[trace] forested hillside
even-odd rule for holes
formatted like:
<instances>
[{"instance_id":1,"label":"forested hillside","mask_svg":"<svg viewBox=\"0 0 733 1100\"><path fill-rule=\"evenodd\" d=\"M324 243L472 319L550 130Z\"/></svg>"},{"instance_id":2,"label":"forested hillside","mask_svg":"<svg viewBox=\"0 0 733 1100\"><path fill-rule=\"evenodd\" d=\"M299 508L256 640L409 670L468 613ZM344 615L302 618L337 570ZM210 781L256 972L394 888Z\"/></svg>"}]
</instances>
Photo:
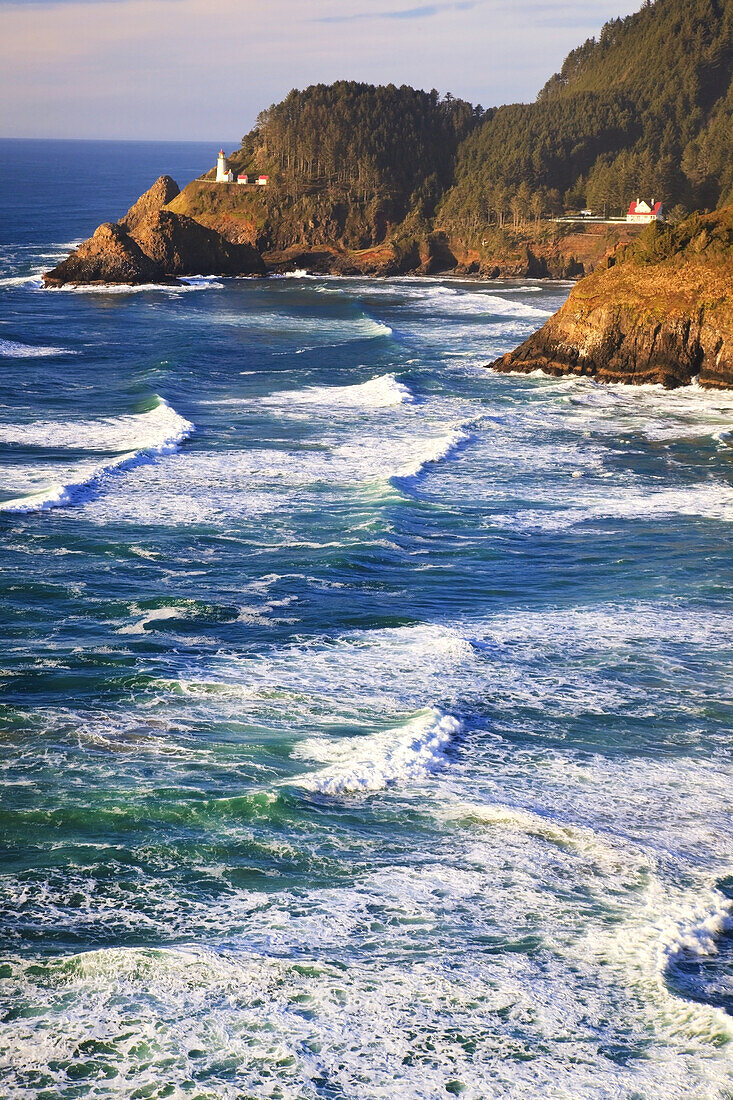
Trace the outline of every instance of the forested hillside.
<instances>
[{"instance_id":1,"label":"forested hillside","mask_svg":"<svg viewBox=\"0 0 733 1100\"><path fill-rule=\"evenodd\" d=\"M501 225L512 209L541 213L584 204L609 215L620 215L637 194L657 198L682 212L696 208L717 206L733 196L733 0L656 0L634 15L607 23L598 39L591 39L569 55L560 72L547 83L535 104L506 106L495 111L458 151L455 185L441 205L440 220L451 232L471 236L492 220Z\"/></svg>"},{"instance_id":2,"label":"forested hillside","mask_svg":"<svg viewBox=\"0 0 733 1100\"><path fill-rule=\"evenodd\" d=\"M291 261L297 252L321 250L321 263L338 270L429 271L457 267L464 271L565 276L593 268L634 230L600 227L600 231L552 223L547 216L588 207L606 217L623 215L634 197L662 200L676 222L695 209L712 209L733 198L733 0L654 0L633 15L607 23L600 35L574 50L533 102L485 110L434 91L342 81L292 91L283 102L264 110L229 161L235 173L270 175L268 188L216 188L209 177L186 188L170 208L222 233L234 243L247 242L279 264ZM380 248L379 257L362 254Z\"/></svg>"},{"instance_id":3,"label":"forested hillside","mask_svg":"<svg viewBox=\"0 0 733 1100\"><path fill-rule=\"evenodd\" d=\"M319 225L341 225L351 247L366 247L383 237L389 226L401 222L408 214L417 219L430 219L440 198L452 182L457 148L485 116L482 110L449 95L442 99L436 91L424 92L405 86L377 86L341 80L331 85L318 84L301 91L293 90L284 101L262 112L253 131L244 137L241 150L229 160L236 171L269 171L282 206L295 204L308 222L310 205ZM302 203L304 196L311 196L311 202Z\"/></svg>"}]
</instances>

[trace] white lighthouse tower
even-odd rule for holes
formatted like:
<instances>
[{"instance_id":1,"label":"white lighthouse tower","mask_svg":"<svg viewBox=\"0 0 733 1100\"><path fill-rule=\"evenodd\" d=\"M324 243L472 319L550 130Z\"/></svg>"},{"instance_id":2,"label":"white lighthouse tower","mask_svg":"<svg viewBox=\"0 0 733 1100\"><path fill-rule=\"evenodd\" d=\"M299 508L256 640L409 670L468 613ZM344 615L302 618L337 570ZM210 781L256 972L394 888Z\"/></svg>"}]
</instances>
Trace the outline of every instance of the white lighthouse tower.
<instances>
[{"instance_id":1,"label":"white lighthouse tower","mask_svg":"<svg viewBox=\"0 0 733 1100\"><path fill-rule=\"evenodd\" d=\"M225 154L222 148L219 153L217 163L216 183L229 183L233 182L233 172L227 168L227 162Z\"/></svg>"}]
</instances>

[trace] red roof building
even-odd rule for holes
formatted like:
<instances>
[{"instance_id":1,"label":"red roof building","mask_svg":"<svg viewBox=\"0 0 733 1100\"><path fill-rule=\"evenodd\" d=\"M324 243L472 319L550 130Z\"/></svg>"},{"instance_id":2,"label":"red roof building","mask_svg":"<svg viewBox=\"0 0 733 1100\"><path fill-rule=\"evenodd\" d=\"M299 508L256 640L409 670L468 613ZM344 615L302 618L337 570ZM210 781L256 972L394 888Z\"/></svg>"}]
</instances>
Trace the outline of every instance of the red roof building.
<instances>
[{"instance_id":1,"label":"red roof building","mask_svg":"<svg viewBox=\"0 0 733 1100\"><path fill-rule=\"evenodd\" d=\"M631 203L627 215L627 222L644 223L649 223L653 221L664 221L663 204L652 200L651 204L637 199Z\"/></svg>"}]
</instances>

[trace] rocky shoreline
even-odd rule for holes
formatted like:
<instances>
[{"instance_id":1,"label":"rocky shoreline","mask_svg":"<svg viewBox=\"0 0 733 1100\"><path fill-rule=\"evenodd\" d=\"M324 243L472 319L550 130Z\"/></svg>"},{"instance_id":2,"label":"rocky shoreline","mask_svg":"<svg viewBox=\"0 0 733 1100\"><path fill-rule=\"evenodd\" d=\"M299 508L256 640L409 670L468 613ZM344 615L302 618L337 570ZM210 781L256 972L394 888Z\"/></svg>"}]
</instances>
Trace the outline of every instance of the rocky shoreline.
<instances>
[{"instance_id":1,"label":"rocky shoreline","mask_svg":"<svg viewBox=\"0 0 733 1100\"><path fill-rule=\"evenodd\" d=\"M695 215L676 228L650 226L635 245L623 250L600 270L577 283L564 306L519 348L489 365L496 371L530 373L539 370L554 376L577 375L611 383L660 384L667 388L677 388L698 379L701 386L712 389L733 387L733 206L709 215Z\"/></svg>"},{"instance_id":2,"label":"rocky shoreline","mask_svg":"<svg viewBox=\"0 0 733 1100\"><path fill-rule=\"evenodd\" d=\"M69 284L88 285L121 284L137 285L172 282L181 277L199 274L210 275L265 275L268 269L257 250L248 243L233 243L219 233L202 225L188 216L172 212L166 207L180 193L177 184L169 176L162 176L117 223L104 223L82 244L54 269L43 275L45 286L57 287Z\"/></svg>"},{"instance_id":3,"label":"rocky shoreline","mask_svg":"<svg viewBox=\"0 0 733 1100\"><path fill-rule=\"evenodd\" d=\"M351 248L321 227L303 226L300 241L292 234L275 232L280 210L277 198L235 187L217 187L208 180L195 180L182 191L170 176L161 176L118 222L106 222L63 262L43 276L46 285L58 287L68 284L91 285L167 282L187 275L258 276L303 270L310 274L330 274L347 276L444 275L485 280L504 278L576 279L602 262L611 250L634 236L637 227L581 227L558 238L551 226L535 239L518 238L485 255L464 248L439 229L429 231L422 225L401 236L388 235L382 242L366 248Z\"/></svg>"},{"instance_id":4,"label":"rocky shoreline","mask_svg":"<svg viewBox=\"0 0 733 1100\"><path fill-rule=\"evenodd\" d=\"M489 365L497 371L529 373L539 370L552 375L576 374L602 381L682 387L697 378L705 388L733 388L733 206L709 215L694 215L678 227L649 226L637 239L623 242L593 273L578 281L563 308L516 350ZM355 252L328 245L317 248L299 245L260 254L245 223L230 225L220 214L218 229L184 213L189 201L170 177L162 176L117 223L103 223L96 232L43 278L46 286L171 283L189 275L262 276L303 269L310 273L350 275L445 274L486 279L487 274L469 262L458 264L445 237L438 232L402 251L392 242ZM488 272L488 277L547 277L550 272L529 255L520 270Z\"/></svg>"}]
</instances>

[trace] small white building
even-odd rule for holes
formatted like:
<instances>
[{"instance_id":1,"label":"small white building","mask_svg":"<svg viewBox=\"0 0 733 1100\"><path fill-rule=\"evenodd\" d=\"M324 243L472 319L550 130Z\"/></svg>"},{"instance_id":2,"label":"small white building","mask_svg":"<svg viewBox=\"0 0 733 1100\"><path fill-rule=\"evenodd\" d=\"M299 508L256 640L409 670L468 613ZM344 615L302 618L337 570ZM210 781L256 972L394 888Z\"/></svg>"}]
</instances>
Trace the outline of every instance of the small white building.
<instances>
[{"instance_id":1,"label":"small white building","mask_svg":"<svg viewBox=\"0 0 733 1100\"><path fill-rule=\"evenodd\" d=\"M260 175L256 181L257 185L262 186L267 186L269 182L269 175Z\"/></svg>"},{"instance_id":2,"label":"small white building","mask_svg":"<svg viewBox=\"0 0 733 1100\"><path fill-rule=\"evenodd\" d=\"M237 185L249 185L249 179L248 175L244 174L237 175Z\"/></svg>"},{"instance_id":3,"label":"small white building","mask_svg":"<svg viewBox=\"0 0 733 1100\"><path fill-rule=\"evenodd\" d=\"M663 203L652 200L651 204L637 199L636 201L631 203L626 219L628 223L646 224L656 221L663 222L665 218L663 210Z\"/></svg>"},{"instance_id":4,"label":"small white building","mask_svg":"<svg viewBox=\"0 0 733 1100\"><path fill-rule=\"evenodd\" d=\"M226 157L224 151L220 150L218 157L217 166L216 183L232 183L234 178L232 171L228 169Z\"/></svg>"}]
</instances>

